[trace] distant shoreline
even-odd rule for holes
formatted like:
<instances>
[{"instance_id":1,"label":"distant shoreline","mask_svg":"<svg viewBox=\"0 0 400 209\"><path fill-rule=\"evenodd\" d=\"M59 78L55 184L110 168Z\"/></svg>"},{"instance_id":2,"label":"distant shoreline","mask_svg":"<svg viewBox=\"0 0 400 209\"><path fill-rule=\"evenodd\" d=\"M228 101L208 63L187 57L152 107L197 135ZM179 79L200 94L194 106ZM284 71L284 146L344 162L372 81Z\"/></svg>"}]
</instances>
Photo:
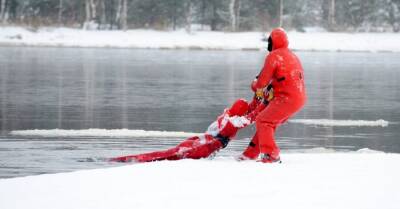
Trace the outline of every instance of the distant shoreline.
<instances>
[{"instance_id":1,"label":"distant shoreline","mask_svg":"<svg viewBox=\"0 0 400 209\"><path fill-rule=\"evenodd\" d=\"M262 51L266 51L266 49L249 48L235 49L213 48L208 48L190 47L184 48L180 47L174 48L157 48L135 47L126 47L104 46L82 46L76 45L78 46L46 45L38 45L20 44L0 43L0 47L23 47L46 48L65 48L88 49L120 49L143 50L175 50L198 51ZM381 50L377 51L347 50L326 50L304 49L291 49L292 51L299 52L308 52L331 53L400 53L400 51L393 51Z\"/></svg>"},{"instance_id":2,"label":"distant shoreline","mask_svg":"<svg viewBox=\"0 0 400 209\"><path fill-rule=\"evenodd\" d=\"M103 48L126 49L147 49L170 50L228 50L251 51L265 51L267 43L262 40L263 36L263 32L239 32L235 33L204 31L196 31L190 34L182 30L176 31L132 30L126 31L89 31L80 29L62 28L41 28L34 32L21 27L0 27L0 47L48 47L83 48ZM289 47L294 51L315 52L348 52L352 53L356 52L365 53L369 52L374 53L400 53L400 34L396 33L347 33L313 32L304 33L294 32L288 32L290 43Z\"/></svg>"}]
</instances>

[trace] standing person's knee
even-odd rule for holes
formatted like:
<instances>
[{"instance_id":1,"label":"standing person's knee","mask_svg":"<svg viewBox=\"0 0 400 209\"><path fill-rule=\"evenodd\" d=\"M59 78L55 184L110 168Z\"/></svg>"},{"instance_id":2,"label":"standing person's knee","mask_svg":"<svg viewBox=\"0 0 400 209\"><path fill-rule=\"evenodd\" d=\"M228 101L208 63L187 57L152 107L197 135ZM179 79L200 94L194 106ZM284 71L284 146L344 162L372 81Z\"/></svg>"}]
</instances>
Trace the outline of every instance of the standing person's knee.
<instances>
[{"instance_id":1,"label":"standing person's knee","mask_svg":"<svg viewBox=\"0 0 400 209\"><path fill-rule=\"evenodd\" d=\"M264 124L261 123L263 123L260 117L257 117L255 122L257 130L258 129Z\"/></svg>"},{"instance_id":2,"label":"standing person's knee","mask_svg":"<svg viewBox=\"0 0 400 209\"><path fill-rule=\"evenodd\" d=\"M256 120L256 128L258 129L264 127L270 127L272 128L276 126L276 124L271 120L266 119L264 118L258 117Z\"/></svg>"}]
</instances>

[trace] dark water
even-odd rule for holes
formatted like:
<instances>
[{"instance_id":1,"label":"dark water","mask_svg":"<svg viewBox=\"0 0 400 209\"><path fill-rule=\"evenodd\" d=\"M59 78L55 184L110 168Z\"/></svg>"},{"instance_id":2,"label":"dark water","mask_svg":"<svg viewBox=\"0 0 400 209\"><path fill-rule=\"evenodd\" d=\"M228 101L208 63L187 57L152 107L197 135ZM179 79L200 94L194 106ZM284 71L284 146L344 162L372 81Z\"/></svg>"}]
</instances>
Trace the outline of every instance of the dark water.
<instances>
[{"instance_id":1,"label":"dark water","mask_svg":"<svg viewBox=\"0 0 400 209\"><path fill-rule=\"evenodd\" d=\"M10 134L14 130L47 129L68 129L75 130L95 128L165 131L203 132L207 127L224 108L240 97L251 99L249 84L263 64L264 52L231 51L140 50L118 49L33 48L17 47L1 47L0 55L0 178L113 166L103 160L108 157L167 148L181 141L185 137L80 137L20 136ZM363 148L400 153L400 53L350 53L298 52L305 68L308 102L306 107L294 117L300 119L364 120L371 121L382 119L390 122L387 127L375 126L333 126L329 127L288 123L278 129L278 143L284 152L305 150L320 147L337 151L351 151ZM235 156L245 147L255 127L249 127L240 132L236 141L219 154L223 156Z\"/></svg>"}]
</instances>

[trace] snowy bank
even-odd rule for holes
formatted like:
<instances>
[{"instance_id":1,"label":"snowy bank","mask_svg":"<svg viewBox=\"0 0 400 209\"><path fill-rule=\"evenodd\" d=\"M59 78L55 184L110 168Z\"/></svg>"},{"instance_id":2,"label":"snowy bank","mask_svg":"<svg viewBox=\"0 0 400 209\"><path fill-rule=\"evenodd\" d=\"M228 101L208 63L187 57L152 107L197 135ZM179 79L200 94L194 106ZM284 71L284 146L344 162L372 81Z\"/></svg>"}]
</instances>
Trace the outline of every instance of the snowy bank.
<instances>
[{"instance_id":1,"label":"snowy bank","mask_svg":"<svg viewBox=\"0 0 400 209\"><path fill-rule=\"evenodd\" d=\"M214 208L278 208L283 209L302 208L306 209L319 208L344 209L348 208L373 209L379 208L392 209L398 208L398 200L400 196L400 166L400 154L370 153L362 153L302 154L282 154L283 164L264 164L253 162L237 162L231 159L218 158L213 160L190 160L158 162L142 164L135 164L105 169L88 170L68 173L50 174L10 179L0 179L0 208L9 209L29 208L34 209L80 209L105 209L116 208L120 209L129 208L141 209L150 208L178 209L191 208L195 209Z\"/></svg>"},{"instance_id":2,"label":"snowy bank","mask_svg":"<svg viewBox=\"0 0 400 209\"><path fill-rule=\"evenodd\" d=\"M19 27L0 27L0 45L7 46L19 45L24 46L87 47L105 47L128 48L169 49L201 49L258 50L266 48L267 43L262 41L263 33L259 32L248 32L234 33L203 31L196 31L190 34L183 31L172 31L168 32L149 30L109 31L90 31L78 29L62 28L41 28L36 31L32 31ZM290 47L295 50L320 51L357 51L380 52L400 52L400 35L395 33L333 33L316 31L304 33L294 32L289 32Z\"/></svg>"}]
</instances>

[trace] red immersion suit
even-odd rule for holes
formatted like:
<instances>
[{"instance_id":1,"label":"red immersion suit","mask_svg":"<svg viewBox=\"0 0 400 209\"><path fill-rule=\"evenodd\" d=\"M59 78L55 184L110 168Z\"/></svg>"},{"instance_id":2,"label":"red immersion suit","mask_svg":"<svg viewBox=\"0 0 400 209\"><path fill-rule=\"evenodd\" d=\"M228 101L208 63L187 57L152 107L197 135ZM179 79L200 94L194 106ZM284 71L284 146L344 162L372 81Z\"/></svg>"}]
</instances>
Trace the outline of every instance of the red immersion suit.
<instances>
[{"instance_id":1,"label":"red immersion suit","mask_svg":"<svg viewBox=\"0 0 400 209\"><path fill-rule=\"evenodd\" d=\"M257 158L260 152L269 156L273 159L279 159L279 149L275 142L274 136L275 130L279 125L283 123L297 112L304 106L306 99L306 94L304 80L303 69L299 59L292 51L288 49L288 39L284 29L278 28L272 31L270 36L272 43L272 51L267 55L264 66L259 75L256 83L255 88L259 89L264 88L270 84L273 86L274 97L265 108L258 115L256 119L256 132L248 147L243 154L246 157L253 159Z\"/></svg>"},{"instance_id":2,"label":"red immersion suit","mask_svg":"<svg viewBox=\"0 0 400 209\"><path fill-rule=\"evenodd\" d=\"M131 161L142 162L146 162L164 160L176 160L188 158L193 159L197 159L209 157L210 155L223 148L227 145L231 138L235 136L238 130L250 124L250 120L243 116L248 112L248 104L244 99L239 99L229 109L225 109L224 113L219 116L216 121L211 124L205 134L189 138L177 145L177 146L164 151L159 151L148 153L112 158L111 161L118 162L127 162Z\"/></svg>"}]
</instances>

